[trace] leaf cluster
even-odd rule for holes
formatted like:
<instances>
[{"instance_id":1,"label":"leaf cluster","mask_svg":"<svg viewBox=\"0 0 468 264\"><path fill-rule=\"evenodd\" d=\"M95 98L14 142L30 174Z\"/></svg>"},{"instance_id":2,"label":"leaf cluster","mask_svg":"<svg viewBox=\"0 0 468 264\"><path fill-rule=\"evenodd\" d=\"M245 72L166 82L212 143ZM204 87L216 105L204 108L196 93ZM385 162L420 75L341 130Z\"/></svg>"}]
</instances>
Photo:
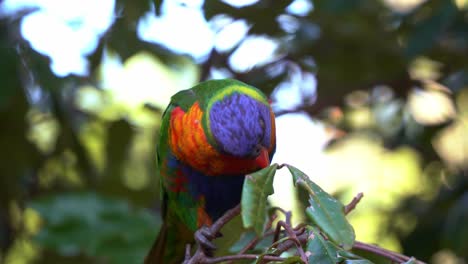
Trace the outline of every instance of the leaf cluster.
<instances>
[{"instance_id":1,"label":"leaf cluster","mask_svg":"<svg viewBox=\"0 0 468 264\"><path fill-rule=\"evenodd\" d=\"M209 232L216 233L237 215L241 214L244 228L254 231L255 236L242 240L236 244L236 248L243 248L234 255L211 257L207 256L199 244L194 256L186 255L185 264L206 263L219 263L223 261L227 261L255 259L255 263L322 263L326 264L345 263L365 264L378 263L422 263L412 258L373 245L369 245L355 240L355 231L346 218L346 214L350 212L362 198L362 194L358 195L349 205L345 206L317 185L305 174L294 166L274 164L266 168L248 175L244 185L241 206L231 209L210 228ZM279 208L269 208L267 197L273 193L273 179L276 171L283 167L287 167L296 186L309 195L309 204L306 209L307 221L294 227L291 223L291 213ZM273 224L277 218L276 212L284 213L285 220L276 221L276 228L272 229ZM262 242L263 248L255 247ZM267 211L274 211L275 213L269 215ZM272 240L271 245L267 242Z\"/></svg>"}]
</instances>

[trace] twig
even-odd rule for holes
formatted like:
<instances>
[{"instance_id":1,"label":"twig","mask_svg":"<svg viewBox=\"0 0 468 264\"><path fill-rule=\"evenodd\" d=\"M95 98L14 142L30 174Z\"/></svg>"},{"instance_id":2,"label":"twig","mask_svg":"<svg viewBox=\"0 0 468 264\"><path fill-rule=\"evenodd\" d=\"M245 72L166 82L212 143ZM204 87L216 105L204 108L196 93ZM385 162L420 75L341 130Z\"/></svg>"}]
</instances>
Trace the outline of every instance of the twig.
<instances>
[{"instance_id":1,"label":"twig","mask_svg":"<svg viewBox=\"0 0 468 264\"><path fill-rule=\"evenodd\" d=\"M353 249L357 249L370 252L386 258L394 262L400 263L405 262L411 259L410 257L379 247L378 246L365 243L358 241L356 241L353 247ZM415 261L419 263L424 263L424 262L417 260Z\"/></svg>"},{"instance_id":2,"label":"twig","mask_svg":"<svg viewBox=\"0 0 468 264\"><path fill-rule=\"evenodd\" d=\"M345 206L344 211L344 212L346 215L352 211L360 201L363 197L364 196L362 192L359 192L352 200L349 204Z\"/></svg>"},{"instance_id":3,"label":"twig","mask_svg":"<svg viewBox=\"0 0 468 264\"><path fill-rule=\"evenodd\" d=\"M284 163L279 165L278 164L277 170L279 170L286 166L288 166L288 164Z\"/></svg>"},{"instance_id":4,"label":"twig","mask_svg":"<svg viewBox=\"0 0 468 264\"><path fill-rule=\"evenodd\" d=\"M241 206L240 204L235 207L229 210L222 216L212 225L210 226L210 230L214 233L218 233L225 224L226 224L236 216L240 214L241 210Z\"/></svg>"},{"instance_id":5,"label":"twig","mask_svg":"<svg viewBox=\"0 0 468 264\"><path fill-rule=\"evenodd\" d=\"M277 242L279 239L279 238L281 231L281 226L279 225L277 225L274 232L273 243Z\"/></svg>"},{"instance_id":6,"label":"twig","mask_svg":"<svg viewBox=\"0 0 468 264\"><path fill-rule=\"evenodd\" d=\"M260 240L268 236L269 235L273 234L273 231L270 230L272 225L272 224L277 217L276 213L274 216L273 214L266 226L264 234L260 237L256 237L252 239L249 243L240 250L236 255L243 255L249 250L254 248ZM226 263L228 264L232 264L232 260L228 262Z\"/></svg>"},{"instance_id":7,"label":"twig","mask_svg":"<svg viewBox=\"0 0 468 264\"><path fill-rule=\"evenodd\" d=\"M266 237L275 233L277 232L270 230L274 221L277 219L278 215L274 214L269 220L267 224L266 225L264 234L260 237L256 237L251 240L248 244L241 249L237 255L245 254L247 251L255 247L260 240ZM285 215L288 222L288 214L291 215L291 213L279 207L272 207L271 209L279 211ZM290 218L289 216L289 222L290 220L291 216ZM273 242L276 241L275 238Z\"/></svg>"},{"instance_id":8,"label":"twig","mask_svg":"<svg viewBox=\"0 0 468 264\"><path fill-rule=\"evenodd\" d=\"M279 221L277 225L275 237L275 239L277 235L279 232L279 230L282 226L286 231L286 232L291 240L296 244L297 248L298 251L302 260L306 263L308 262L307 259L308 259L302 247L301 241L298 238L295 231L293 229L289 224L283 221Z\"/></svg>"},{"instance_id":9,"label":"twig","mask_svg":"<svg viewBox=\"0 0 468 264\"><path fill-rule=\"evenodd\" d=\"M279 244L278 245L276 248L275 255L279 255L296 245L295 242L291 241L292 240L288 240L284 242ZM301 244L301 245L306 244L308 240L308 236L307 232L304 232L305 229L301 229L302 233L300 235L299 232L296 236L298 241L299 240Z\"/></svg>"},{"instance_id":10,"label":"twig","mask_svg":"<svg viewBox=\"0 0 468 264\"><path fill-rule=\"evenodd\" d=\"M285 215L285 221L287 225L291 226L291 212L289 211L287 211L279 207L272 207L272 209L279 211ZM273 243L277 241L278 241L280 233L281 233L281 227L278 223L274 232Z\"/></svg>"},{"instance_id":11,"label":"twig","mask_svg":"<svg viewBox=\"0 0 468 264\"><path fill-rule=\"evenodd\" d=\"M202 263L211 264L219 263L227 261L232 261L246 259L258 259L260 255L254 254L242 254L238 255L234 255L218 257L208 258ZM272 261L283 261L286 259L284 258L276 256L266 255L264 257L263 255L263 260Z\"/></svg>"},{"instance_id":12,"label":"twig","mask_svg":"<svg viewBox=\"0 0 468 264\"><path fill-rule=\"evenodd\" d=\"M272 205L271 210L281 211L280 212L286 215L288 214L288 211L287 211L280 207L274 206L273 207Z\"/></svg>"}]
</instances>

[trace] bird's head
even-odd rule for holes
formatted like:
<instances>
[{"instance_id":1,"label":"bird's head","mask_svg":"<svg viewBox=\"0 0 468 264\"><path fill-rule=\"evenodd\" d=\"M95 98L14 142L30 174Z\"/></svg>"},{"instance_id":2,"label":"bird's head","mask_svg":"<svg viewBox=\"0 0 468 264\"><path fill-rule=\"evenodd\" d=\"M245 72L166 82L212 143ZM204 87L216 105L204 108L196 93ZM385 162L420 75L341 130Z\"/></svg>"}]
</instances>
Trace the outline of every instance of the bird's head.
<instances>
[{"instance_id":1,"label":"bird's head","mask_svg":"<svg viewBox=\"0 0 468 264\"><path fill-rule=\"evenodd\" d=\"M275 150L276 139L275 138L275 124L274 115L268 101L262 92L250 86L242 85L231 85L217 91L210 99L207 103L207 113L204 118L205 124L208 132L208 139L217 150L228 158L233 166L237 166L242 167L249 172L268 166Z\"/></svg>"},{"instance_id":2,"label":"bird's head","mask_svg":"<svg viewBox=\"0 0 468 264\"><path fill-rule=\"evenodd\" d=\"M170 137L169 141L172 151L176 157L198 171L208 175L243 175L268 166L275 151L275 121L273 112L266 97L260 90L238 81L232 80L212 80L200 84L193 88L175 96L175 99L185 99L195 95L197 100L183 111L183 107L176 107L171 113L169 132Z\"/></svg>"},{"instance_id":3,"label":"bird's head","mask_svg":"<svg viewBox=\"0 0 468 264\"><path fill-rule=\"evenodd\" d=\"M250 164L253 161L259 168L263 168L269 165L270 158L273 154L275 142L274 124L274 117L268 102L255 91L245 88L242 86L235 89L231 89L221 90L218 96L214 96L209 105L209 111L206 117L211 139L218 150L225 155L241 159Z\"/></svg>"}]
</instances>

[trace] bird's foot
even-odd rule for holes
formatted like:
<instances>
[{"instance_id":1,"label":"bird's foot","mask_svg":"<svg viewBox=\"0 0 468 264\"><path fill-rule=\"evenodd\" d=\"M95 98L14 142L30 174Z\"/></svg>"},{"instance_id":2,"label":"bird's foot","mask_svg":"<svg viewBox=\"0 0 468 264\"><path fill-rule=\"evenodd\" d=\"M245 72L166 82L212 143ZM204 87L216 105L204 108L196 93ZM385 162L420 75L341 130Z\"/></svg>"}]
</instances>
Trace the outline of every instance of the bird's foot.
<instances>
[{"instance_id":1,"label":"bird's foot","mask_svg":"<svg viewBox=\"0 0 468 264\"><path fill-rule=\"evenodd\" d=\"M204 226L202 227L196 231L194 236L197 243L200 248L202 249L206 256L213 256L213 252L216 248L212 241L214 239L222 236L222 234L218 232L217 233L213 233L208 226Z\"/></svg>"}]
</instances>

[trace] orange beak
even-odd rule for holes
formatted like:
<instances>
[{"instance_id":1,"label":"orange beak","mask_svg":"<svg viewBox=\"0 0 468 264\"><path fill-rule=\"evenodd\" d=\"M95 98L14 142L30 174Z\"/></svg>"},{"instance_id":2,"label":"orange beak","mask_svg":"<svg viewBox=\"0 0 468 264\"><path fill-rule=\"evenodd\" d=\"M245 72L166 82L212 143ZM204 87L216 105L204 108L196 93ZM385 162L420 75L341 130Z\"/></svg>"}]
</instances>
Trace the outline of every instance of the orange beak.
<instances>
[{"instance_id":1,"label":"orange beak","mask_svg":"<svg viewBox=\"0 0 468 264\"><path fill-rule=\"evenodd\" d=\"M255 160L255 164L261 168L263 168L267 167L270 163L268 150L265 148L263 146L260 152L260 153Z\"/></svg>"}]
</instances>

